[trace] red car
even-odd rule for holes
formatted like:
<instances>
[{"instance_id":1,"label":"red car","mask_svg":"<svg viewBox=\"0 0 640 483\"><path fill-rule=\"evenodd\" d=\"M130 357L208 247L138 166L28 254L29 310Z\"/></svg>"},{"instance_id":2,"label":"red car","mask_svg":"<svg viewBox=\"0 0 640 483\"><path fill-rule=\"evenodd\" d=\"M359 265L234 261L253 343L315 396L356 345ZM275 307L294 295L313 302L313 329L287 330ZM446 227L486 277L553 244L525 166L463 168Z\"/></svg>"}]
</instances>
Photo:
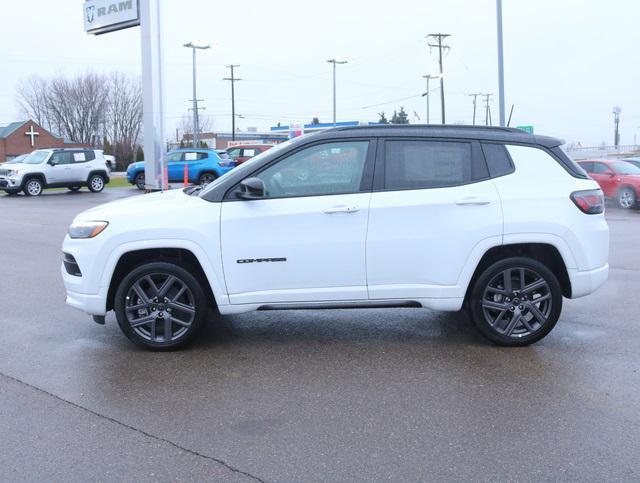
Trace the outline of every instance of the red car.
<instances>
[{"instance_id":1,"label":"red car","mask_svg":"<svg viewBox=\"0 0 640 483\"><path fill-rule=\"evenodd\" d=\"M638 199L640 192L640 168L630 163L620 160L599 159L597 160L591 160L579 161L578 163L600 186L604 193L605 197L616 199L620 207L627 209L637 206Z\"/></svg>"},{"instance_id":2,"label":"red car","mask_svg":"<svg viewBox=\"0 0 640 483\"><path fill-rule=\"evenodd\" d=\"M236 162L236 165L240 165L245 161L269 149L274 146L271 144L247 144L245 145L238 145L231 147L227 148L227 152L231 159Z\"/></svg>"}]
</instances>

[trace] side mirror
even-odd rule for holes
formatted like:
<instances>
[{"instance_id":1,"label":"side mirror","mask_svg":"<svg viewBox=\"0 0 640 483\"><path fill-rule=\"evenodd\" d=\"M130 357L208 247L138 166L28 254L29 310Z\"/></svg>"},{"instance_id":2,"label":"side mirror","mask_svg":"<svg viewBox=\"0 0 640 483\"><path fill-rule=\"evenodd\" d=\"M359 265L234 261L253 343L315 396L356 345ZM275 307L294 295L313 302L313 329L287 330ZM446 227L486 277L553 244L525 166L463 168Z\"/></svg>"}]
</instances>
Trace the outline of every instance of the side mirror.
<instances>
[{"instance_id":1,"label":"side mirror","mask_svg":"<svg viewBox=\"0 0 640 483\"><path fill-rule=\"evenodd\" d=\"M253 178L248 178L242 181L239 188L235 193L236 197L246 200L252 200L264 198L265 190L264 182L260 179L256 177L251 177Z\"/></svg>"},{"instance_id":2,"label":"side mirror","mask_svg":"<svg viewBox=\"0 0 640 483\"><path fill-rule=\"evenodd\" d=\"M615 175L615 173L611 170L607 171L606 174L610 177L614 177Z\"/></svg>"},{"instance_id":3,"label":"side mirror","mask_svg":"<svg viewBox=\"0 0 640 483\"><path fill-rule=\"evenodd\" d=\"M50 166L55 166L57 164L53 159L49 159L47 162L47 164L52 165Z\"/></svg>"}]
</instances>

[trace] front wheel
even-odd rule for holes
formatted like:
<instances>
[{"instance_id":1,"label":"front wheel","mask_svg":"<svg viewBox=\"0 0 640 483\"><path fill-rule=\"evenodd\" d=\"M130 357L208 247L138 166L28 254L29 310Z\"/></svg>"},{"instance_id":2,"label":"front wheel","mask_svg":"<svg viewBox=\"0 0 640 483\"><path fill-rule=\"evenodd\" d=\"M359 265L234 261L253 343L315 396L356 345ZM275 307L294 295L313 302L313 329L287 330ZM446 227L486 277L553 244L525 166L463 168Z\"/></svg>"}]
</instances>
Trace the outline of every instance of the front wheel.
<instances>
[{"instance_id":1,"label":"front wheel","mask_svg":"<svg viewBox=\"0 0 640 483\"><path fill-rule=\"evenodd\" d=\"M37 196L41 195L44 187L43 183L40 179L36 178L31 178L25 183L23 191L24 191L25 195L30 196Z\"/></svg>"},{"instance_id":2,"label":"front wheel","mask_svg":"<svg viewBox=\"0 0 640 483\"><path fill-rule=\"evenodd\" d=\"M94 174L89 178L88 182L88 186L90 191L95 193L100 192L104 189L105 185L105 180L103 176L98 174Z\"/></svg>"},{"instance_id":3,"label":"front wheel","mask_svg":"<svg viewBox=\"0 0 640 483\"><path fill-rule=\"evenodd\" d=\"M562 291L556 276L543 264L533 259L522 257L515 257L502 260L492 264L482 272L473 285L469 302L471 317L476 327L486 338L499 345L506 346L525 346L539 341L551 331L557 322L562 308Z\"/></svg>"},{"instance_id":4,"label":"front wheel","mask_svg":"<svg viewBox=\"0 0 640 483\"><path fill-rule=\"evenodd\" d=\"M175 264L163 262L151 262L138 267L123 279L116 291L114 307L118 323L124 334L134 343L148 349L158 351L176 349L189 343L205 323L209 306L207 299L199 281L185 269Z\"/></svg>"},{"instance_id":5,"label":"front wheel","mask_svg":"<svg viewBox=\"0 0 640 483\"><path fill-rule=\"evenodd\" d=\"M620 190L617 198L619 206L624 209L628 209L632 208L636 206L637 198L635 191L629 187L625 187Z\"/></svg>"}]
</instances>

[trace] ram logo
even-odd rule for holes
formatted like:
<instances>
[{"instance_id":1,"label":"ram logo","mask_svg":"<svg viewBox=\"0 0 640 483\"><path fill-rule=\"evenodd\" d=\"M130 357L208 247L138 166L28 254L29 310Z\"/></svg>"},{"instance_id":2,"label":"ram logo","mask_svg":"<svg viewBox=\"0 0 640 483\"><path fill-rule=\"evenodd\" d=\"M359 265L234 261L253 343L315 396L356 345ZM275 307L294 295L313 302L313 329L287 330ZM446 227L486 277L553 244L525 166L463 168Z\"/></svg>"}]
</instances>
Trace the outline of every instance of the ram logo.
<instances>
[{"instance_id":1,"label":"ram logo","mask_svg":"<svg viewBox=\"0 0 640 483\"><path fill-rule=\"evenodd\" d=\"M86 9L86 15L87 21L88 23L92 23L94 21L95 15L95 6L88 6Z\"/></svg>"},{"instance_id":2,"label":"ram logo","mask_svg":"<svg viewBox=\"0 0 640 483\"><path fill-rule=\"evenodd\" d=\"M258 258L242 259L238 259L237 262L239 264L258 263L277 262L286 262L288 258L282 257L278 257L276 258Z\"/></svg>"}]
</instances>

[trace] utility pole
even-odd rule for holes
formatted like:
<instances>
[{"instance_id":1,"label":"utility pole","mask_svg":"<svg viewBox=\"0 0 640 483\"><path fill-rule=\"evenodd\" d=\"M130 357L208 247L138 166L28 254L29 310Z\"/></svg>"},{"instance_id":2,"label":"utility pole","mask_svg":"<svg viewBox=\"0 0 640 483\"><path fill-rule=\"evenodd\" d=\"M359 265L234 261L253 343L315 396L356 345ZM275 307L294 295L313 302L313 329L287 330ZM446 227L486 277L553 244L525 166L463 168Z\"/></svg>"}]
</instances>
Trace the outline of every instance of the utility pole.
<instances>
[{"instance_id":1,"label":"utility pole","mask_svg":"<svg viewBox=\"0 0 640 483\"><path fill-rule=\"evenodd\" d=\"M225 80L230 81L231 85L231 91L232 113L232 141L235 141L235 99L234 88L235 82L240 81L240 78L235 78L234 73L234 68L240 66L232 64L226 66L229 68L232 76L222 79Z\"/></svg>"},{"instance_id":2,"label":"utility pole","mask_svg":"<svg viewBox=\"0 0 640 483\"><path fill-rule=\"evenodd\" d=\"M450 47L444 43L449 36L450 38L450 34L437 33L435 34L430 34L426 36L427 39L431 38L437 42L437 44L428 43L428 47L437 47L439 54L439 64L440 84L441 106L441 120L442 124L445 124L445 100L444 87L443 64L443 57L442 59L443 50L448 51Z\"/></svg>"},{"instance_id":3,"label":"utility pole","mask_svg":"<svg viewBox=\"0 0 640 483\"><path fill-rule=\"evenodd\" d=\"M489 93L485 94L480 94L486 98L484 99L485 105L485 125L488 126L492 125L490 106L491 98L493 95L492 93Z\"/></svg>"},{"instance_id":4,"label":"utility pole","mask_svg":"<svg viewBox=\"0 0 640 483\"><path fill-rule=\"evenodd\" d=\"M197 149L199 142L199 132L198 109L198 101L196 91L196 50L198 49L202 50L209 49L211 45L198 45L194 42L190 42L183 45L184 47L191 48L193 52L193 96L192 100L193 104L193 147Z\"/></svg>"},{"instance_id":5,"label":"utility pole","mask_svg":"<svg viewBox=\"0 0 640 483\"><path fill-rule=\"evenodd\" d=\"M476 123L477 100L477 97L484 95L481 93L470 93L472 94L468 94L468 96L473 97L473 125L477 124Z\"/></svg>"},{"instance_id":6,"label":"utility pole","mask_svg":"<svg viewBox=\"0 0 640 483\"><path fill-rule=\"evenodd\" d=\"M345 64L349 62L345 60L338 60L334 59L327 60L327 62L333 64L333 126L336 127L336 64Z\"/></svg>"},{"instance_id":7,"label":"utility pole","mask_svg":"<svg viewBox=\"0 0 640 483\"><path fill-rule=\"evenodd\" d=\"M500 126L505 126L505 105L504 82L503 44L502 10L502 0L496 0L497 22L497 32L498 54L498 71L499 91L498 95L499 109L499 118Z\"/></svg>"},{"instance_id":8,"label":"utility pole","mask_svg":"<svg viewBox=\"0 0 640 483\"><path fill-rule=\"evenodd\" d=\"M621 108L620 106L616 106L613 108L614 120L614 124L615 128L614 135L614 145L617 149L619 145L620 136L619 138L619 122L620 118Z\"/></svg>"},{"instance_id":9,"label":"utility pole","mask_svg":"<svg viewBox=\"0 0 640 483\"><path fill-rule=\"evenodd\" d=\"M421 76L426 79L426 91L424 95L426 98L426 123L430 125L430 80L440 78L440 74L434 75L429 74Z\"/></svg>"}]
</instances>

